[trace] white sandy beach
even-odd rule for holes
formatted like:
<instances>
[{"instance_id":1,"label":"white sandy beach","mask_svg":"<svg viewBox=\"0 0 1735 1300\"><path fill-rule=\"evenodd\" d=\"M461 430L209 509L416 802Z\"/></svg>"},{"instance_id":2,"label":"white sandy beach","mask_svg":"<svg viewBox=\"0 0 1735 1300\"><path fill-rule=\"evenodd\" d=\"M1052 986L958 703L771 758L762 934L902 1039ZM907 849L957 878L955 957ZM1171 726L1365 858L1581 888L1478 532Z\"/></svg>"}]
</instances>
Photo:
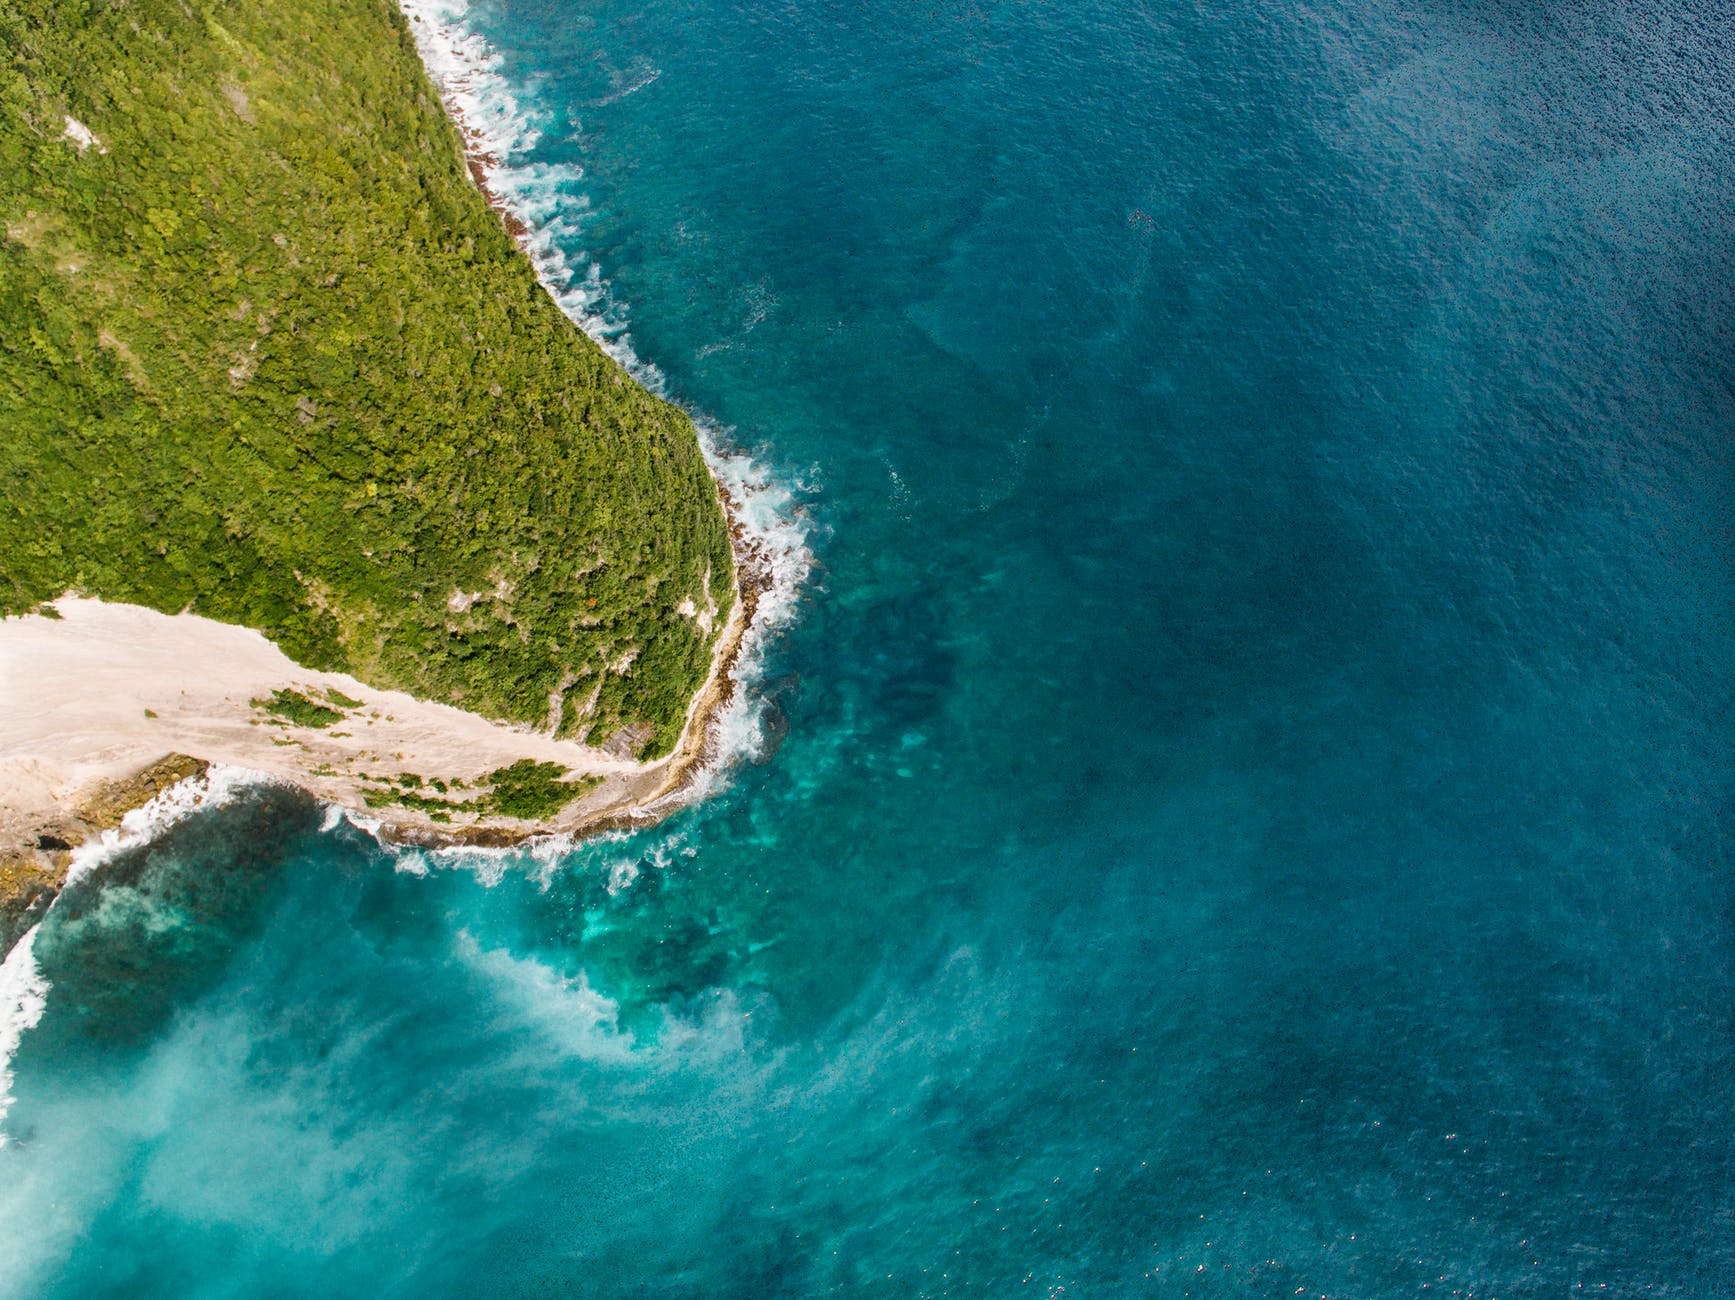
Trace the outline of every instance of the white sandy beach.
<instances>
[{"instance_id":1,"label":"white sandy beach","mask_svg":"<svg viewBox=\"0 0 1735 1300\"><path fill-rule=\"evenodd\" d=\"M55 603L60 619L38 614L0 619L0 845L31 835L76 803L79 793L128 776L166 754L177 753L282 777L339 806L364 812L390 832L446 840L487 825L509 832L568 831L632 817L677 786L702 749L707 716L717 700L724 665L740 636L740 607L721 641L710 684L695 702L682 743L671 757L650 764L624 760L582 745L492 721L450 706L372 688L345 674L315 672L298 666L259 632L185 613L171 616L140 607L69 596ZM362 791L403 774L470 783L521 758L561 763L576 777L600 777L603 783L543 827L457 812L446 825L399 806L367 809ZM315 697L332 689L362 704L326 729L291 725L252 704L285 687Z\"/></svg>"}]
</instances>

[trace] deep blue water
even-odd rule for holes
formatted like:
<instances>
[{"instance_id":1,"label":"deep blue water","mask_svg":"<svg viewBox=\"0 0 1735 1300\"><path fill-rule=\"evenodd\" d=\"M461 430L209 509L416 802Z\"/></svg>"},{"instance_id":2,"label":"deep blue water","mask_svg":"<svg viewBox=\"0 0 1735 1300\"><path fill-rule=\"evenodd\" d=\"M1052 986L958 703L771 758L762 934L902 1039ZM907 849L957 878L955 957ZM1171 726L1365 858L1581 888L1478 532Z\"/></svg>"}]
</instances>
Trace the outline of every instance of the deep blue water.
<instances>
[{"instance_id":1,"label":"deep blue water","mask_svg":"<svg viewBox=\"0 0 1735 1300\"><path fill-rule=\"evenodd\" d=\"M797 618L766 652L759 689L788 733L714 798L633 839L487 869L394 857L278 793L190 821L58 906L35 940L49 1006L19 1047L0 1169L0 1292L8 1296L1732 1296L1735 1278L1735 17L1717 0L1311 0L699 4L688 0L490 0L470 14L544 135L526 159L591 206L561 245L596 261L638 355L799 489L817 564Z\"/></svg>"}]
</instances>

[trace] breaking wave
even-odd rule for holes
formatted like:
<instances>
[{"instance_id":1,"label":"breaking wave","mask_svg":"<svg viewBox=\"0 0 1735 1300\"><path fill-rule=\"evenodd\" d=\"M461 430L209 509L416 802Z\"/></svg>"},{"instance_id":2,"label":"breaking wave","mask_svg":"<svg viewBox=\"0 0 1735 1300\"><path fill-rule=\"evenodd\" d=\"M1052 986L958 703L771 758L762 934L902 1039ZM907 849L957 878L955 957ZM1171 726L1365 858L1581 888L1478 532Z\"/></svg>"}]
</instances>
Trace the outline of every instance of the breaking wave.
<instances>
[{"instance_id":1,"label":"breaking wave","mask_svg":"<svg viewBox=\"0 0 1735 1300\"><path fill-rule=\"evenodd\" d=\"M37 924L27 931L0 963L0 1147L8 1143L3 1124L12 1104L13 1058L25 1035L37 1025L46 1009L51 984L38 965L33 948L42 925L71 886L122 853L151 842L163 832L200 810L224 806L244 789L276 780L266 774L219 764L160 793L140 807L126 813L118 827L106 830L74 849L61 890Z\"/></svg>"}]
</instances>

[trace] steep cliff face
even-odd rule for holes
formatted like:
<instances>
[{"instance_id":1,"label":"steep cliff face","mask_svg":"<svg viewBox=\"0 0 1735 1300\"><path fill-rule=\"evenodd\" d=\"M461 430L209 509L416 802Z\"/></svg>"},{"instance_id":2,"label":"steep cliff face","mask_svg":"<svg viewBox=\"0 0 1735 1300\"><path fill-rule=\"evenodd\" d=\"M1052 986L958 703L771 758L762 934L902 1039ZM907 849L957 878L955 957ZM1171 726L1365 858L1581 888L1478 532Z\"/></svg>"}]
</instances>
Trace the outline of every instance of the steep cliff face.
<instances>
[{"instance_id":1,"label":"steep cliff face","mask_svg":"<svg viewBox=\"0 0 1735 1300\"><path fill-rule=\"evenodd\" d=\"M727 521L687 417L638 386L561 314L466 171L461 144L390 0L135 0L122 4L21 0L0 11L0 222L0 610L17 613L70 588L168 611L187 609L261 629L299 662L645 757L671 749L736 594Z\"/></svg>"}]
</instances>

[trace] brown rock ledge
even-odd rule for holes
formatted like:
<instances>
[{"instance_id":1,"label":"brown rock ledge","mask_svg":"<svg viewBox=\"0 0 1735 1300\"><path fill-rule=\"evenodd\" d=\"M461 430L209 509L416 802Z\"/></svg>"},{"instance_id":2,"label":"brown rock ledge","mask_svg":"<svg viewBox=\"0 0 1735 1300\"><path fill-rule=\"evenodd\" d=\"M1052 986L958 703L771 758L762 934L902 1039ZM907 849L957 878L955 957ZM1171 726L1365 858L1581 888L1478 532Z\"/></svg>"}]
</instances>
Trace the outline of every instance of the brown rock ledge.
<instances>
[{"instance_id":1,"label":"brown rock ledge","mask_svg":"<svg viewBox=\"0 0 1735 1300\"><path fill-rule=\"evenodd\" d=\"M120 779L102 782L82 793L67 809L34 825L14 826L8 842L0 844L0 959L41 918L64 884L73 850L103 831L119 827L124 816L182 781L204 775L210 766L202 759L171 752Z\"/></svg>"}]
</instances>

